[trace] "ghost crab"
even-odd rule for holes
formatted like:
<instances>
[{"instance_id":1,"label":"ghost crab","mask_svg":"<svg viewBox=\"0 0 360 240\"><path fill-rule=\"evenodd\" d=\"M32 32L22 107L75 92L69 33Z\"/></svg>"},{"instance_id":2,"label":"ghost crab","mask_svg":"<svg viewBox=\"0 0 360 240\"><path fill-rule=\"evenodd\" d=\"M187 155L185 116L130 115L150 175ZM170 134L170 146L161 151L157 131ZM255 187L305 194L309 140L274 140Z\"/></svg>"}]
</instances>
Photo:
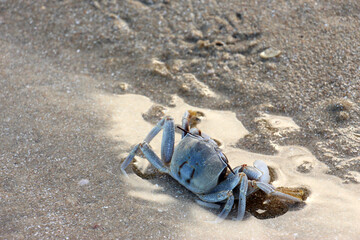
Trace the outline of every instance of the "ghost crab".
<instances>
[{"instance_id":1,"label":"ghost crab","mask_svg":"<svg viewBox=\"0 0 360 240\"><path fill-rule=\"evenodd\" d=\"M195 127L190 129L190 126L196 112L188 111L184 114L182 121L182 127L178 127L182 132L182 138L178 145L174 147L175 137L175 127L173 119L168 116L159 121L155 127L151 130L142 143L136 145L121 165L121 171L127 176L125 169L131 162L139 150L143 153L147 160L156 168L161 172L166 173L170 175L186 188L198 196L204 203L212 203L225 202L225 205L215 222L221 222L228 216L234 204L235 199L239 201L236 220L242 220L245 214L246 202L246 197L260 189L267 194L279 197L288 200L296 202L302 202L299 198L290 195L276 190L270 183L270 179L269 170L264 161L256 160L252 166L242 165L232 169L229 164L227 157L222 152L215 141ZM163 129L163 134L161 148L161 160L151 148L149 144L151 140Z\"/></svg>"}]
</instances>

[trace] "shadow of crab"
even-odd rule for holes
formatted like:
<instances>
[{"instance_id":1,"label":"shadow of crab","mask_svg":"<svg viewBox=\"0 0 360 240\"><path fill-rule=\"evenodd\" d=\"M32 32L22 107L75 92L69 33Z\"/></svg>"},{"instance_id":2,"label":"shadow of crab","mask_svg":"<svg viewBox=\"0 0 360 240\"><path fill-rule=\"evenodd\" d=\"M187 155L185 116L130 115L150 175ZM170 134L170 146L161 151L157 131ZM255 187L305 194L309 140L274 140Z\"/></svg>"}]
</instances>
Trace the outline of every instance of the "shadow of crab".
<instances>
[{"instance_id":1,"label":"shadow of crab","mask_svg":"<svg viewBox=\"0 0 360 240\"><path fill-rule=\"evenodd\" d=\"M306 206L305 202L295 202L281 200L273 196L267 196L264 192L258 191L248 197L246 210L250 213L255 217L259 219L266 219L278 217L284 214L289 211L295 211L300 210ZM309 193L308 189L302 188L292 188L291 191L298 192L301 197L303 201L308 197ZM281 189L276 189L279 190Z\"/></svg>"}]
</instances>

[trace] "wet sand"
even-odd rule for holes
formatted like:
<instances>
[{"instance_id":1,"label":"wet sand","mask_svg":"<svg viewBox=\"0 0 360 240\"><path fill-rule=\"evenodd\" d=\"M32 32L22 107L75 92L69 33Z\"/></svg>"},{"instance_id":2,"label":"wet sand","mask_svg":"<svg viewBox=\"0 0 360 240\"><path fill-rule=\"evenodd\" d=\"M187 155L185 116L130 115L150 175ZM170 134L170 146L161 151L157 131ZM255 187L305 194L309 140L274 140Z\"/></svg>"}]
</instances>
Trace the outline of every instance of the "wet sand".
<instances>
[{"instance_id":1,"label":"wet sand","mask_svg":"<svg viewBox=\"0 0 360 240\"><path fill-rule=\"evenodd\" d=\"M360 166L360 121L359 14L360 4L356 1L310 1L261 3L229 1L218 3L214 1L199 2L149 1L72 1L50 2L0 1L0 239L46 239L50 238L91 239L141 239L145 238L188 239L202 238L217 239L356 239L359 234ZM276 173L275 187L303 187L311 191L303 207L291 209L278 217L261 220L248 212L243 222L226 221L217 225L207 223L215 218L220 210L203 208L196 203L196 197L168 176L161 175L145 180L128 169L130 180L121 175L120 164L133 145L142 140L162 113L172 115L179 124L182 115L188 108L202 111L205 115L198 127L220 142L232 166L263 159ZM162 106L158 112L148 112L153 105ZM151 145L159 152L159 136ZM270 48L274 54L264 55L263 51Z\"/></svg>"}]
</instances>

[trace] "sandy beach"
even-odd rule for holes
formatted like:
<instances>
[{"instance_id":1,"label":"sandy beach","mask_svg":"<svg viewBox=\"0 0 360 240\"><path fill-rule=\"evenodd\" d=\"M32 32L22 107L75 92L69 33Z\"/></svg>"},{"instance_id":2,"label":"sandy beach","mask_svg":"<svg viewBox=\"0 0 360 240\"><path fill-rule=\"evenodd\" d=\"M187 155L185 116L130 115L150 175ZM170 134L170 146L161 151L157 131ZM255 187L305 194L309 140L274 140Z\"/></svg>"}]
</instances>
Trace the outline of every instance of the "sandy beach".
<instances>
[{"instance_id":1,"label":"sandy beach","mask_svg":"<svg viewBox=\"0 0 360 240\"><path fill-rule=\"evenodd\" d=\"M360 233L360 187L360 3L356 1L210 1L132 0L64 1L18 1L2 0L0 6L0 239L356 239ZM280 214L270 205L271 215L262 219L262 212L248 209L243 222L233 221L235 209L221 225L211 223L221 211L197 205L197 197L171 178L150 169L150 178L138 173L148 163L142 157L136 157L136 163L127 168L128 179L121 174L120 165L135 144L141 142L157 121L166 115L172 116L176 124L180 124L182 115L189 109L204 113L198 127L219 142L231 165L251 164L256 160L264 160L273 171L275 187L303 188L309 193L303 205L286 205ZM161 133L150 145L160 154ZM176 143L181 139L177 132Z\"/></svg>"}]
</instances>

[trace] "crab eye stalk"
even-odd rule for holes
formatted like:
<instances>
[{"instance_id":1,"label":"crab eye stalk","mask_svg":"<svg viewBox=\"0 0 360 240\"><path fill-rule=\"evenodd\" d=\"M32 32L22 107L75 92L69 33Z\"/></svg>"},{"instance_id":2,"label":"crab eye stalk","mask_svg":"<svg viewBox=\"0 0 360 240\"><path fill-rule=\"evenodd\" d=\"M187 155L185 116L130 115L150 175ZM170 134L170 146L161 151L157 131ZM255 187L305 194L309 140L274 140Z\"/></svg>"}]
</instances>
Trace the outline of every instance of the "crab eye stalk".
<instances>
[{"instance_id":1,"label":"crab eye stalk","mask_svg":"<svg viewBox=\"0 0 360 240\"><path fill-rule=\"evenodd\" d=\"M192 134L190 132L186 130L179 126L177 126L177 128L183 131L188 134Z\"/></svg>"},{"instance_id":2,"label":"crab eye stalk","mask_svg":"<svg viewBox=\"0 0 360 240\"><path fill-rule=\"evenodd\" d=\"M226 165L233 174L235 175L235 173L231 167L228 162L228 160L226 156L227 155L225 155L222 153L221 152L222 156L221 159Z\"/></svg>"},{"instance_id":3,"label":"crab eye stalk","mask_svg":"<svg viewBox=\"0 0 360 240\"><path fill-rule=\"evenodd\" d=\"M225 163L231 172L235 175L235 173L231 167L226 161Z\"/></svg>"}]
</instances>

